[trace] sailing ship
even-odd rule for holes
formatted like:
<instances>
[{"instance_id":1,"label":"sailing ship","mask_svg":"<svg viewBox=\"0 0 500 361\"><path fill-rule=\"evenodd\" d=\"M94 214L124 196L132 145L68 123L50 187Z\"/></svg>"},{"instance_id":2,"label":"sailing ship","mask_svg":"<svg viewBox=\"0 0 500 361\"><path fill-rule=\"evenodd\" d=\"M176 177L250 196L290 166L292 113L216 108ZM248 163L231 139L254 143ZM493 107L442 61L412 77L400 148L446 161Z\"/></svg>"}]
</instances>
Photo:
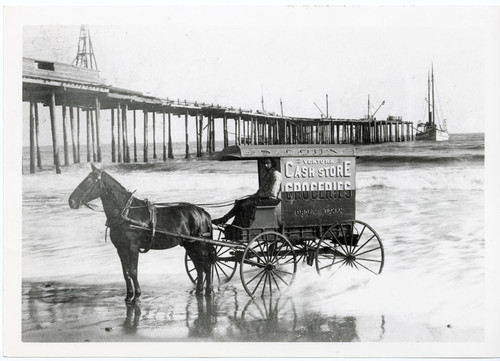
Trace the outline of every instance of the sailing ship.
<instances>
[{"instance_id":1,"label":"sailing ship","mask_svg":"<svg viewBox=\"0 0 500 361\"><path fill-rule=\"evenodd\" d=\"M440 124L440 122L436 123L435 111L434 80L433 67L430 75L428 75L428 97L427 101L428 109L428 120L426 123L422 122L418 123L416 136L416 140L443 141L449 140L449 135L448 133L446 119L443 120L443 124Z\"/></svg>"}]
</instances>

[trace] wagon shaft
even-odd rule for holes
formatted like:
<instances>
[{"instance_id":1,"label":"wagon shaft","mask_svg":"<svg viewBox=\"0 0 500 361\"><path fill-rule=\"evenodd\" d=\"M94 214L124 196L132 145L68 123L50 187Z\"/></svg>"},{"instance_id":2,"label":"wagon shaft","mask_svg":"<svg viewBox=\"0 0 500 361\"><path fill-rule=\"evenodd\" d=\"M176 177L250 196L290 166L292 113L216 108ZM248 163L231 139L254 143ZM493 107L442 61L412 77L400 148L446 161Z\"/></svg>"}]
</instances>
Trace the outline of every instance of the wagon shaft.
<instances>
[{"instance_id":1,"label":"wagon shaft","mask_svg":"<svg viewBox=\"0 0 500 361\"><path fill-rule=\"evenodd\" d=\"M232 248L238 248L243 249L246 247L239 243L228 241L219 241L205 238L186 235L183 234L170 232L163 229L156 228L155 231L156 233L163 234L169 236L180 238L184 240L201 242L221 246ZM149 227L147 227L136 225L130 225L131 228L149 231L153 230ZM206 236L210 236L207 233Z\"/></svg>"}]
</instances>

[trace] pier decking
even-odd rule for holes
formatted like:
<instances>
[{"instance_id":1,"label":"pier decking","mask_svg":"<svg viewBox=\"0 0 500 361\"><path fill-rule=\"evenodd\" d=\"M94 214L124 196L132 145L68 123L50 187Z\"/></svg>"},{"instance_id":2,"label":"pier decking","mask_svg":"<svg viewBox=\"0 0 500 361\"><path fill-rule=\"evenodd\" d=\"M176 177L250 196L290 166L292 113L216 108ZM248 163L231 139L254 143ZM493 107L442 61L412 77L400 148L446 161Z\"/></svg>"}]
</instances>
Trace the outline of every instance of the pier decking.
<instances>
[{"instance_id":1,"label":"pier decking","mask_svg":"<svg viewBox=\"0 0 500 361\"><path fill-rule=\"evenodd\" d=\"M58 128L62 126L64 165L70 165L70 143L73 164L81 162L80 141L85 128L86 162L102 161L101 147L103 126L109 127L111 139L106 139L106 143L111 143L111 162L145 162L162 157L164 161L173 157L171 130L173 126L185 126L185 157L191 157L190 144L196 143L196 157L202 157L204 153L213 154L215 150L215 120L222 121L224 147L233 144L357 144L410 141L414 139L412 122L405 122L399 117L389 117L385 120L363 119L307 118L282 116L271 113L225 107L217 105L160 98L129 90L107 85L96 70L77 67L68 64L23 58L23 102L30 102L30 173L35 173L36 167L42 168L38 143L39 129L38 104L49 107L55 169L57 174L61 172L59 149ZM143 119L142 159L138 159L138 140L136 136L137 123ZM195 140L189 137L189 122L196 122ZM102 111L110 111L110 124L103 124ZM61 107L62 119L57 119L55 107ZM229 131L228 122L234 122L233 132ZM161 122L161 135L157 131L157 122ZM152 122L152 135L150 129L149 122ZM161 146L156 143L161 139Z\"/></svg>"}]
</instances>

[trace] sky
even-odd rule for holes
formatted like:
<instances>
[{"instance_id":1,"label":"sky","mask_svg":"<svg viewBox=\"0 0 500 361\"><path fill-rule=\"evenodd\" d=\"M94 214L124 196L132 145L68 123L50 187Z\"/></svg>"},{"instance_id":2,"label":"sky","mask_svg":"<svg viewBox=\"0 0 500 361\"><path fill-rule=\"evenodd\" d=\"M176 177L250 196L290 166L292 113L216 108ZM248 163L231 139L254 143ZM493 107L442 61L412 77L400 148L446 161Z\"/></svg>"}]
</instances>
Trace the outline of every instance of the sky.
<instances>
[{"instance_id":1,"label":"sky","mask_svg":"<svg viewBox=\"0 0 500 361\"><path fill-rule=\"evenodd\" d=\"M33 22L25 20L22 27L22 56L70 64L76 56L80 24L88 24L100 74L108 84L166 98L211 103L246 109L260 110L263 95L265 110L280 113L280 98L283 104L284 116L320 117L319 106L325 114L327 94L329 115L338 118L361 118L367 114L367 100L370 95L372 114L384 100L376 119L384 119L389 115L403 116L403 120L416 123L425 117L428 72L433 65L435 78L437 115L441 119L446 118L450 133L484 132L487 53L500 48L500 42L491 43L491 33L498 31L499 7L459 6L313 6L197 6L157 8L145 7L111 9L102 7L97 14L92 8L64 9L64 16L36 17L36 12L32 12ZM27 105L23 103L23 145L29 144L26 111ZM183 127L175 132L174 138L182 139ZM40 142L50 144L48 132Z\"/></svg>"}]
</instances>

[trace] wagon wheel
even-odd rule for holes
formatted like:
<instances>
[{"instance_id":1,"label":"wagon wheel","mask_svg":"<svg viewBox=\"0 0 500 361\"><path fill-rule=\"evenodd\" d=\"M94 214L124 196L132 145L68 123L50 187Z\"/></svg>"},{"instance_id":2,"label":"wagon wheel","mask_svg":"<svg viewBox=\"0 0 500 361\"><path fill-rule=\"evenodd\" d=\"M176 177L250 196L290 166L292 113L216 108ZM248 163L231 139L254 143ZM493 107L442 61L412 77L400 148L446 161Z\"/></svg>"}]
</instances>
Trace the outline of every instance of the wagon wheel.
<instances>
[{"instance_id":1,"label":"wagon wheel","mask_svg":"<svg viewBox=\"0 0 500 361\"><path fill-rule=\"evenodd\" d=\"M260 234L251 240L244 251L240 267L240 274L243 285L248 294L253 297L259 293L262 297L266 294L272 295L275 292L281 292L292 283L295 276L296 268L296 259L293 247L286 237L276 232L269 231Z\"/></svg>"},{"instance_id":2,"label":"wagon wheel","mask_svg":"<svg viewBox=\"0 0 500 361\"><path fill-rule=\"evenodd\" d=\"M336 271L344 266L349 266L361 270L365 270L375 274L381 274L384 263L384 252L382 243L377 233L368 224L355 220L339 223L329 228L323 235L320 241L315 255L316 267L318 273L326 271Z\"/></svg>"},{"instance_id":3,"label":"wagon wheel","mask_svg":"<svg viewBox=\"0 0 500 361\"><path fill-rule=\"evenodd\" d=\"M219 285L230 281L236 272L237 263L232 252L232 248L214 245L215 254L211 257L212 281L213 285L217 284ZM189 278L195 285L197 280L197 273L193 262L186 251L185 256L185 268Z\"/></svg>"},{"instance_id":4,"label":"wagon wheel","mask_svg":"<svg viewBox=\"0 0 500 361\"><path fill-rule=\"evenodd\" d=\"M308 265L312 266L314 261L315 253L317 246L317 240L305 240L300 242L294 243L297 260L297 263L300 263L302 261L307 261Z\"/></svg>"}]
</instances>

